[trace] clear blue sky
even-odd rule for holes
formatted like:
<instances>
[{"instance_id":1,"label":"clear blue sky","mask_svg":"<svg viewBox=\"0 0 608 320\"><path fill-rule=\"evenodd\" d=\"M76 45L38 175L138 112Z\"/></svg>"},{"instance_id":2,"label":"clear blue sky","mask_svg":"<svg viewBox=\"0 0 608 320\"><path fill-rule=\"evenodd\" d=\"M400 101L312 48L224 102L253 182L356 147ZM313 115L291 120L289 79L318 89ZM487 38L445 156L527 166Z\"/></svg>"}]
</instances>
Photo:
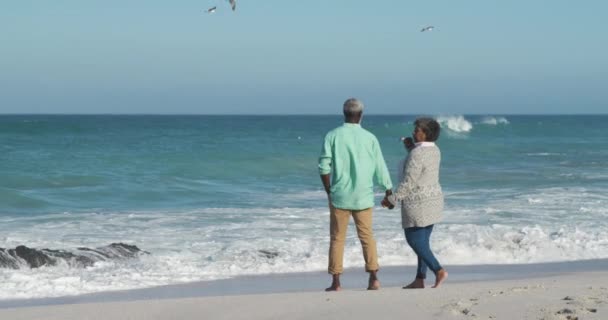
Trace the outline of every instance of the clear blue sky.
<instances>
[{"instance_id":1,"label":"clear blue sky","mask_svg":"<svg viewBox=\"0 0 608 320\"><path fill-rule=\"evenodd\" d=\"M524 0L403 1L313 0L237 0L237 12L231 12L227 2L219 0L180 1L150 0L38 0L8 0L0 2L0 113L81 113L314 114L339 114L342 101L351 96L362 98L369 114L419 114L608 113L608 1ZM219 8L214 15L205 14L203 10L215 5ZM418 32L425 25L435 25L433 32Z\"/></svg>"}]
</instances>

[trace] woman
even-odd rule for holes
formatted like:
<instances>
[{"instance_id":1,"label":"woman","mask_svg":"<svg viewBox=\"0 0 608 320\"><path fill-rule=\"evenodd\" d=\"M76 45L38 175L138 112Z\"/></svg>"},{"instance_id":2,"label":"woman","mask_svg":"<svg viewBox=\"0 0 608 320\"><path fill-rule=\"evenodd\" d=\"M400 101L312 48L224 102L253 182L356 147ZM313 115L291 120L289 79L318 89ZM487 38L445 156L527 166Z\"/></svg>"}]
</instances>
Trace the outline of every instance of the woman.
<instances>
[{"instance_id":1,"label":"woman","mask_svg":"<svg viewBox=\"0 0 608 320\"><path fill-rule=\"evenodd\" d=\"M424 280L426 276L427 266L435 273L436 279L433 288L437 288L449 275L436 259L430 248L430 236L434 225L442 220L442 214L444 203L443 195L439 181L439 173L441 153L435 142L439 138L440 126L436 120L429 118L418 118L415 122L415 128L413 134L414 146L410 139L404 139L404 143L409 152L408 157L400 164L400 184L397 190L382 201L382 206L393 207L397 202L401 201L402 224L407 242L417 255L418 259L417 273L415 280L403 288L424 288Z\"/></svg>"}]
</instances>

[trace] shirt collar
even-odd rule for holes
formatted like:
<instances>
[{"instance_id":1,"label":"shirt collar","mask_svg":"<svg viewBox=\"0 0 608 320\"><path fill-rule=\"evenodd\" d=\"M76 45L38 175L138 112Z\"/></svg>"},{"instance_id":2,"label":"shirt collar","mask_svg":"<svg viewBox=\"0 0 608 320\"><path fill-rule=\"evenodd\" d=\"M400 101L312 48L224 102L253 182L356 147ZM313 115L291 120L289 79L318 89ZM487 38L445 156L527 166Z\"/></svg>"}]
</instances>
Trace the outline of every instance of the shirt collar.
<instances>
[{"instance_id":1,"label":"shirt collar","mask_svg":"<svg viewBox=\"0 0 608 320\"><path fill-rule=\"evenodd\" d=\"M422 142L415 143L416 147L428 147L435 146L435 143L433 142L424 141Z\"/></svg>"},{"instance_id":2,"label":"shirt collar","mask_svg":"<svg viewBox=\"0 0 608 320\"><path fill-rule=\"evenodd\" d=\"M345 122L344 125L345 126L355 127L359 127L361 126L360 123L349 123Z\"/></svg>"}]
</instances>

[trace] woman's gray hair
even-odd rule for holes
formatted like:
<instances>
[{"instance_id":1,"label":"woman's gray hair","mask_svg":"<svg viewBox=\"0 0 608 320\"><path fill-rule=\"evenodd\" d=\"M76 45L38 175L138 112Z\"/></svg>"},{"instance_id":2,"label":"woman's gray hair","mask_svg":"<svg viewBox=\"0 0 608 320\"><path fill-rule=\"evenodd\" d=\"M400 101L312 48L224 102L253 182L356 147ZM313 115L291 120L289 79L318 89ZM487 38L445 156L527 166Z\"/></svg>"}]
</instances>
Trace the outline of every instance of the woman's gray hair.
<instances>
[{"instance_id":1,"label":"woman's gray hair","mask_svg":"<svg viewBox=\"0 0 608 320\"><path fill-rule=\"evenodd\" d=\"M362 102L355 98L350 98L344 102L343 109L344 115L348 117L358 115L363 111L364 106Z\"/></svg>"},{"instance_id":2,"label":"woman's gray hair","mask_svg":"<svg viewBox=\"0 0 608 320\"><path fill-rule=\"evenodd\" d=\"M426 141L435 142L439 137L441 129L439 123L435 119L426 117L416 118L414 125L418 127L425 133L426 137Z\"/></svg>"}]
</instances>

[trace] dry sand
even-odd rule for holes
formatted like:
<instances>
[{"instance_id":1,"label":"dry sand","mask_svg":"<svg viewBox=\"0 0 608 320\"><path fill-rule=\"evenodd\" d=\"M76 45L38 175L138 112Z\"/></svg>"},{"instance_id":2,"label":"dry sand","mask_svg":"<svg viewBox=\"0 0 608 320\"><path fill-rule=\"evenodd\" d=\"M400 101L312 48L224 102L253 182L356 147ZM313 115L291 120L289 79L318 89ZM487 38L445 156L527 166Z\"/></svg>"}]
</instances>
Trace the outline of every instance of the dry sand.
<instances>
[{"instance_id":1,"label":"dry sand","mask_svg":"<svg viewBox=\"0 0 608 320\"><path fill-rule=\"evenodd\" d=\"M240 295L171 299L154 299L120 302L103 302L0 309L0 319L5 320L55 319L59 320L110 319L316 319L348 319L352 320L387 319L608 319L608 272L594 271L561 274L557 276L512 280L496 280L450 283L449 279L441 289L404 290L399 287L389 287L376 291L367 291L360 289L349 289L339 292L306 292Z\"/></svg>"}]
</instances>

